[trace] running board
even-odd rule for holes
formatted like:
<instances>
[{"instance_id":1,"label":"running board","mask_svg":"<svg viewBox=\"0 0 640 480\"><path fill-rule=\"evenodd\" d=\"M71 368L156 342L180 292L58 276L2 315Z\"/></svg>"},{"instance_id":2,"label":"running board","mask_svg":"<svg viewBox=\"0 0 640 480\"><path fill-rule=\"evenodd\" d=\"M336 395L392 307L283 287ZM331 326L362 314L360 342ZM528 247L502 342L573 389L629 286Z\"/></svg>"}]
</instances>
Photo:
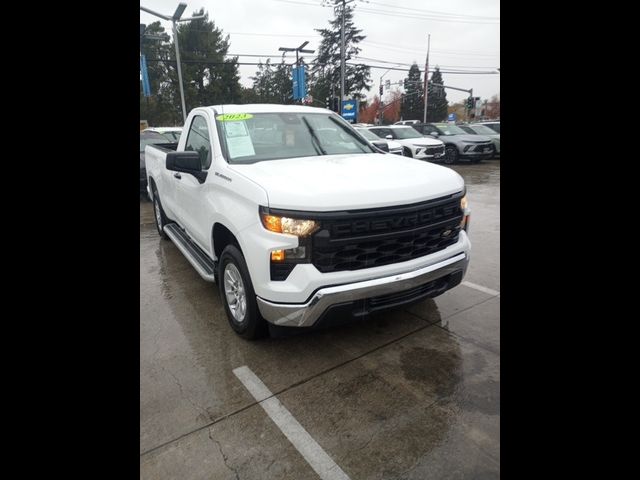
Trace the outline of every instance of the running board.
<instances>
[{"instance_id":1,"label":"running board","mask_svg":"<svg viewBox=\"0 0 640 480\"><path fill-rule=\"evenodd\" d=\"M217 263L212 260L205 252L192 241L188 237L182 229L176 223L172 223L164 226L164 231L204 280L212 282L216 282L214 273L217 267Z\"/></svg>"}]
</instances>

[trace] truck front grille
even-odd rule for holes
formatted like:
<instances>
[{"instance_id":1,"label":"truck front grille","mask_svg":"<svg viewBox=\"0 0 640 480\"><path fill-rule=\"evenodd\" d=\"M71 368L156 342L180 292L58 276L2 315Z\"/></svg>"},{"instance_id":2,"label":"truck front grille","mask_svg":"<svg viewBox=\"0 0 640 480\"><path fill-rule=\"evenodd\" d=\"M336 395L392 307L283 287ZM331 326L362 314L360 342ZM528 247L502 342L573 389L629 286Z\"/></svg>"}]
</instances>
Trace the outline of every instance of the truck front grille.
<instances>
[{"instance_id":1,"label":"truck front grille","mask_svg":"<svg viewBox=\"0 0 640 480\"><path fill-rule=\"evenodd\" d=\"M454 195L418 204L397 207L346 212L333 217L325 217L320 220L322 228L312 237L312 262L319 271L324 273L348 270L357 270L407 261L439 251L457 242L463 213L460 207L461 193Z\"/></svg>"}]
</instances>

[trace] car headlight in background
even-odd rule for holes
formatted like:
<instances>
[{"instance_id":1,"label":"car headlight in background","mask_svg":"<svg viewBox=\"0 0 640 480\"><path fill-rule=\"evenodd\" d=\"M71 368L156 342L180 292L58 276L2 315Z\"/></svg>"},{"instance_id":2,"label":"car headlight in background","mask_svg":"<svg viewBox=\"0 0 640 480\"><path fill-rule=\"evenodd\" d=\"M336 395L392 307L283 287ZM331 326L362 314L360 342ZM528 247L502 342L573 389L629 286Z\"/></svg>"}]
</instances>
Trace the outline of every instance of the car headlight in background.
<instances>
[{"instance_id":1,"label":"car headlight in background","mask_svg":"<svg viewBox=\"0 0 640 480\"><path fill-rule=\"evenodd\" d=\"M277 233L291 234L300 237L306 237L318 230L319 224L313 220L308 220L296 219L285 217L281 217L268 214L262 214L261 219L264 227L268 230Z\"/></svg>"}]
</instances>

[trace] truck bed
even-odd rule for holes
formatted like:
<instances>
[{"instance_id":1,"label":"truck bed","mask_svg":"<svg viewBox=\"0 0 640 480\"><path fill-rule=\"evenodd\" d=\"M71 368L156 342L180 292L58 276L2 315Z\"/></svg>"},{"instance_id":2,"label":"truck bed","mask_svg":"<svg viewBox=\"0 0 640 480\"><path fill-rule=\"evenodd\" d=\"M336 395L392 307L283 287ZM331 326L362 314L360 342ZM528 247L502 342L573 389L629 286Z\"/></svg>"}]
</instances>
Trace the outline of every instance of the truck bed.
<instances>
[{"instance_id":1,"label":"truck bed","mask_svg":"<svg viewBox=\"0 0 640 480\"><path fill-rule=\"evenodd\" d=\"M164 152L175 151L176 151L178 146L178 142L174 142L176 143L161 143L148 145L148 147L153 147L158 149Z\"/></svg>"}]
</instances>

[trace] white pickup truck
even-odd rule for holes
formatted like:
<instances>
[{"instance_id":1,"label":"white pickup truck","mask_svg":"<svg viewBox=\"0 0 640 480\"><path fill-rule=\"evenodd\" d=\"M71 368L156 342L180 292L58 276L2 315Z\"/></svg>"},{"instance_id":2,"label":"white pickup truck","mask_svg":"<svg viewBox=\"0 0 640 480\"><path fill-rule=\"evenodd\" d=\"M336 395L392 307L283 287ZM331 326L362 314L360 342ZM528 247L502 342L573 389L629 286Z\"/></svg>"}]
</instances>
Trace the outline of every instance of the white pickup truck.
<instances>
[{"instance_id":1,"label":"white pickup truck","mask_svg":"<svg viewBox=\"0 0 640 480\"><path fill-rule=\"evenodd\" d=\"M452 169L379 151L339 116L328 110L303 106L257 105L220 105L193 109L188 117L178 144L146 147L148 187L160 236L170 239L205 280L217 282L230 325L240 335L251 340L268 333L268 324L291 327L316 327L330 324L343 313L357 316L439 295L463 281L470 257L470 244L467 234L469 215L463 179Z\"/></svg>"}]
</instances>

